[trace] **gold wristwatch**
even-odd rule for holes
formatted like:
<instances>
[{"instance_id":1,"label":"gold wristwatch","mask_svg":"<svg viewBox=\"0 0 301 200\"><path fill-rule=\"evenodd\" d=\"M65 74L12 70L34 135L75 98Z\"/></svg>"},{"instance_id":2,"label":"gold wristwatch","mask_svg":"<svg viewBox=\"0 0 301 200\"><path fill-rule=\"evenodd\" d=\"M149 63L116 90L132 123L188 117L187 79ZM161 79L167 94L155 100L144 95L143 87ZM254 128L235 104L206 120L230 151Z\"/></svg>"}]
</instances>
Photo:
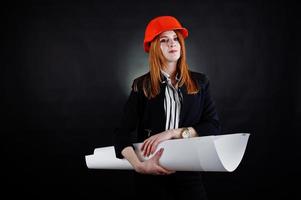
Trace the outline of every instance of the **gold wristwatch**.
<instances>
[{"instance_id":1,"label":"gold wristwatch","mask_svg":"<svg viewBox=\"0 0 301 200\"><path fill-rule=\"evenodd\" d=\"M183 130L181 134L182 138L190 138L191 137L190 130L189 129L185 127L184 129L183 127Z\"/></svg>"}]
</instances>

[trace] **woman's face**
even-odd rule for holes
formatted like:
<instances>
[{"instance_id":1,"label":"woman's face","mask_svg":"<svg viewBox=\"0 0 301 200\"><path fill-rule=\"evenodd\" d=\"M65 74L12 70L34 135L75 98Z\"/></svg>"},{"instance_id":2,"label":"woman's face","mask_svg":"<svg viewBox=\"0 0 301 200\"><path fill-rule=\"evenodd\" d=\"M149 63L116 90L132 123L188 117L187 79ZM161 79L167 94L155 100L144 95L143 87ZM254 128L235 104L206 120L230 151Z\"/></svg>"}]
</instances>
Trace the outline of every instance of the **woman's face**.
<instances>
[{"instance_id":1,"label":"woman's face","mask_svg":"<svg viewBox=\"0 0 301 200\"><path fill-rule=\"evenodd\" d=\"M181 47L176 34L174 31L165 31L159 35L160 47L162 52L164 56L167 60L169 62L177 62L180 57L181 51Z\"/></svg>"}]
</instances>

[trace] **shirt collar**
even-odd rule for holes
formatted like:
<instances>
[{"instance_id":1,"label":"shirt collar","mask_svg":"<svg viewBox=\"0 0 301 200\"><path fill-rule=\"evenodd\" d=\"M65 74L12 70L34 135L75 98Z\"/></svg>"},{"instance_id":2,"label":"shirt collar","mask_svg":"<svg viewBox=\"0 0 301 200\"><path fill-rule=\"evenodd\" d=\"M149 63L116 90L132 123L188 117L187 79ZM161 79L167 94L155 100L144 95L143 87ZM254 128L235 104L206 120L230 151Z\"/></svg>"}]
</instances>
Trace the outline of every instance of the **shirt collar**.
<instances>
[{"instance_id":1,"label":"shirt collar","mask_svg":"<svg viewBox=\"0 0 301 200\"><path fill-rule=\"evenodd\" d=\"M161 69L160 70L163 75L163 79L162 83L163 83L167 80L170 80L170 75L166 72ZM177 73L175 78L178 83L180 79L179 74L180 73Z\"/></svg>"}]
</instances>

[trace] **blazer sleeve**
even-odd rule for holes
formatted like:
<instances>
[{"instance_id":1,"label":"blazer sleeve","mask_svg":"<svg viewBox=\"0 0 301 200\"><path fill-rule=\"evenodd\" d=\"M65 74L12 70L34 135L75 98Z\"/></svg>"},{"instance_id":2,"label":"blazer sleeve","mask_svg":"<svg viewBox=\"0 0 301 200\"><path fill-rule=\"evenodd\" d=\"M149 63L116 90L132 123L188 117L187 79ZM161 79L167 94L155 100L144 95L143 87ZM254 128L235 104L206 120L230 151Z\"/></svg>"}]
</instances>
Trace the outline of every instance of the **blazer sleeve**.
<instances>
[{"instance_id":1,"label":"blazer sleeve","mask_svg":"<svg viewBox=\"0 0 301 200\"><path fill-rule=\"evenodd\" d=\"M121 159L124 158L122 154L121 153L124 148L130 146L134 147L132 141L133 143L132 137L132 133L136 130L138 122L138 106L139 92L134 90L132 85L132 89L128 98L124 106L122 115L121 120L119 125L114 131L114 140L113 138L115 153L116 157Z\"/></svg>"},{"instance_id":2,"label":"blazer sleeve","mask_svg":"<svg viewBox=\"0 0 301 200\"><path fill-rule=\"evenodd\" d=\"M209 80L206 75L205 78L202 89L201 90L203 89L204 95L204 106L201 117L198 123L193 126L193 127L199 135L203 136L210 135L217 135L221 133L221 127L218 115L216 108L215 103L210 93L210 85Z\"/></svg>"}]
</instances>

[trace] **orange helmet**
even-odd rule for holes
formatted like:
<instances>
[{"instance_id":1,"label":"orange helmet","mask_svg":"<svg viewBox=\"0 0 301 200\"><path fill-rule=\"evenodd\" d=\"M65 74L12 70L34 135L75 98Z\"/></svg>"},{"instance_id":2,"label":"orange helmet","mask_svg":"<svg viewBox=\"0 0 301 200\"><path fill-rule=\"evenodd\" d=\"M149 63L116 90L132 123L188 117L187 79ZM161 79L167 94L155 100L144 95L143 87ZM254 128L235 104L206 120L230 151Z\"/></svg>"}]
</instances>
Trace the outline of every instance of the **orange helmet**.
<instances>
[{"instance_id":1,"label":"orange helmet","mask_svg":"<svg viewBox=\"0 0 301 200\"><path fill-rule=\"evenodd\" d=\"M161 33L165 31L172 30L179 30L180 32L183 36L185 39L188 35L188 30L181 25L179 21L175 18L171 16L160 16L151 20L148 24L145 31L144 44L144 48L145 52L149 52L150 42L157 36Z\"/></svg>"}]
</instances>

